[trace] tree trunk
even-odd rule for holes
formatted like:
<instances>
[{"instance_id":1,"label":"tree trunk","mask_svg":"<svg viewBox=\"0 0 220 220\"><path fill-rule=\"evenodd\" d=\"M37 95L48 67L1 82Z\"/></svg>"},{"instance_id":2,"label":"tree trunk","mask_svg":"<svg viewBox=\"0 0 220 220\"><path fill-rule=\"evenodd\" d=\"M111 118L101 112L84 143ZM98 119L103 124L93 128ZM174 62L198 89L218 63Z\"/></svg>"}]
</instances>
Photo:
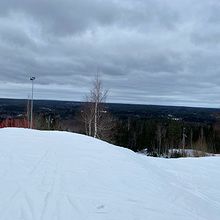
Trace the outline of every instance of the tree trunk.
<instances>
[{"instance_id":1,"label":"tree trunk","mask_svg":"<svg viewBox=\"0 0 220 220\"><path fill-rule=\"evenodd\" d=\"M96 100L95 104L95 108L94 121L94 138L98 137L97 136L97 129L98 131L97 126L98 111L98 103Z\"/></svg>"}]
</instances>

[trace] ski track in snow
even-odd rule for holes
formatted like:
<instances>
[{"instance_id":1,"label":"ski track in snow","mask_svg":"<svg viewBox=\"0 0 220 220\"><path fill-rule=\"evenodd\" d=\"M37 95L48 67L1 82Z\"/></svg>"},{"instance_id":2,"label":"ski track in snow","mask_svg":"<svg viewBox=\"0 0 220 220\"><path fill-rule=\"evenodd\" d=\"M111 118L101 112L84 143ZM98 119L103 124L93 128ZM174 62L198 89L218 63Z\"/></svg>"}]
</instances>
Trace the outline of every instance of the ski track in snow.
<instances>
[{"instance_id":1,"label":"ski track in snow","mask_svg":"<svg viewBox=\"0 0 220 220\"><path fill-rule=\"evenodd\" d=\"M136 154L126 149L117 147L85 136L63 132L45 132L23 129L0 129L0 137L2 141L0 148L0 220L70 220L74 219L81 220L123 220L155 220L159 219L168 220L219 220L220 212L220 158L203 158L171 159L151 158Z\"/></svg>"}]
</instances>

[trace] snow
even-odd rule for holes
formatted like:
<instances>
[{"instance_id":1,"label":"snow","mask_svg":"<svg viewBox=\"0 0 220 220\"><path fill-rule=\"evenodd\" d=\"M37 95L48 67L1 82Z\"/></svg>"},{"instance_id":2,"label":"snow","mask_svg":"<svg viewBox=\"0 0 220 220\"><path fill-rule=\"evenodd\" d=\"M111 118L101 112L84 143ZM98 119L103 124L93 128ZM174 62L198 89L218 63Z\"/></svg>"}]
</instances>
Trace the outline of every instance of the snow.
<instances>
[{"instance_id":1,"label":"snow","mask_svg":"<svg viewBox=\"0 0 220 220\"><path fill-rule=\"evenodd\" d=\"M178 220L220 220L220 157L172 159L154 158L135 153L127 149L122 148L82 135L64 132L58 132L40 131L24 129L7 128L0 130L0 220L7 220L82 220Z\"/></svg>"}]
</instances>

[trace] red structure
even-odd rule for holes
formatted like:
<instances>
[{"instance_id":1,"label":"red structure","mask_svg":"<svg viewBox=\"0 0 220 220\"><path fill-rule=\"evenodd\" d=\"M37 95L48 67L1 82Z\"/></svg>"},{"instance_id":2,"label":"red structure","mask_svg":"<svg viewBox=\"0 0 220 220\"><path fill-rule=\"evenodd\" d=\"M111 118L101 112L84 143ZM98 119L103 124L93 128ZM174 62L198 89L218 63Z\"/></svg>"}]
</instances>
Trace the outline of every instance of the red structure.
<instances>
[{"instance_id":1,"label":"red structure","mask_svg":"<svg viewBox=\"0 0 220 220\"><path fill-rule=\"evenodd\" d=\"M17 127L24 128L28 128L28 123L27 119L23 118L8 118L2 121L0 121L0 128L9 127Z\"/></svg>"}]
</instances>

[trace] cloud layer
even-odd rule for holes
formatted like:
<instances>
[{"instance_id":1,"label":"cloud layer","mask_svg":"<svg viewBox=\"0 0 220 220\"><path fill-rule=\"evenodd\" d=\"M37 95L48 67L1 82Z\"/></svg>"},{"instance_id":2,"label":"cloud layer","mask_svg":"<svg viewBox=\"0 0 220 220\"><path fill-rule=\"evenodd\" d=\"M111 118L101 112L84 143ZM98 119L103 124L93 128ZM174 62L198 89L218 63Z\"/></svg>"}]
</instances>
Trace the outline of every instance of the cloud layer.
<instances>
[{"instance_id":1,"label":"cloud layer","mask_svg":"<svg viewBox=\"0 0 220 220\"><path fill-rule=\"evenodd\" d=\"M115 102L196 106L219 107L220 85L220 28L220 2L216 0L205 1L195 0L187 0L183 1L177 0L83 0L9 0L5 1L1 0L0 19L0 97L6 97L27 98L30 92L29 76L34 74L37 78L35 88L35 97L45 99L82 100L85 94L89 89L92 80L97 71L101 73L104 85L110 92L108 101Z\"/></svg>"}]
</instances>

